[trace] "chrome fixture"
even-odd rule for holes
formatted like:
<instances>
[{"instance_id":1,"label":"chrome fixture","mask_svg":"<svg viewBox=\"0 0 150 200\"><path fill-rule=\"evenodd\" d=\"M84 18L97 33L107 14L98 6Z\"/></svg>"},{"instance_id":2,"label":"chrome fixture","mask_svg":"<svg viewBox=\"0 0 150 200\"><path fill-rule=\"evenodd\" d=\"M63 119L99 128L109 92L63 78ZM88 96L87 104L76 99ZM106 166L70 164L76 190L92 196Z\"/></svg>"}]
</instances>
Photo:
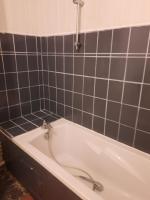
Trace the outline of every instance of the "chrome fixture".
<instances>
[{"instance_id":1,"label":"chrome fixture","mask_svg":"<svg viewBox=\"0 0 150 200\"><path fill-rule=\"evenodd\" d=\"M76 21L76 36L75 47L76 51L80 51L79 50L81 46L81 44L79 40L79 34L80 24L80 20L81 16L80 18L81 12L81 8L84 4L85 3L81 0L73 0L73 3L77 5Z\"/></svg>"},{"instance_id":2,"label":"chrome fixture","mask_svg":"<svg viewBox=\"0 0 150 200\"><path fill-rule=\"evenodd\" d=\"M52 127L50 123L47 123L44 119L42 126L43 129L47 129L47 132L45 133L45 137L47 140L50 136L50 132L53 127Z\"/></svg>"}]
</instances>

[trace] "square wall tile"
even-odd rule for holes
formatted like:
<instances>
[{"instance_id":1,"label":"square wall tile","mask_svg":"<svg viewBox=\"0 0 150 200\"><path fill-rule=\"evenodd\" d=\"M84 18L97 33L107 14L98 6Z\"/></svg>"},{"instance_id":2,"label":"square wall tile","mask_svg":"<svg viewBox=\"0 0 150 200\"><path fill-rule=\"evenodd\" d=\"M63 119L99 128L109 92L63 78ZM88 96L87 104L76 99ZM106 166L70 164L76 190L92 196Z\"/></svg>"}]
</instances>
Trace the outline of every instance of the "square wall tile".
<instances>
[{"instance_id":1,"label":"square wall tile","mask_svg":"<svg viewBox=\"0 0 150 200\"><path fill-rule=\"evenodd\" d=\"M14 35L15 50L17 52L26 52L27 51L26 46L26 36L22 35Z\"/></svg>"},{"instance_id":2,"label":"square wall tile","mask_svg":"<svg viewBox=\"0 0 150 200\"><path fill-rule=\"evenodd\" d=\"M55 72L49 72L49 85L55 87L56 85L56 76ZM59 78L59 74L57 74L57 78ZM59 87L59 84L58 85ZM62 85L61 84L61 86L62 86Z\"/></svg>"},{"instance_id":3,"label":"square wall tile","mask_svg":"<svg viewBox=\"0 0 150 200\"><path fill-rule=\"evenodd\" d=\"M142 92L141 102L140 106L144 108L150 109L150 85L143 85Z\"/></svg>"},{"instance_id":4,"label":"square wall tile","mask_svg":"<svg viewBox=\"0 0 150 200\"><path fill-rule=\"evenodd\" d=\"M0 54L0 73L4 73L3 64L2 54L1 56Z\"/></svg>"},{"instance_id":5,"label":"square wall tile","mask_svg":"<svg viewBox=\"0 0 150 200\"><path fill-rule=\"evenodd\" d=\"M7 103L7 95L6 91L2 91L4 92L0 92L0 108L3 108L8 106Z\"/></svg>"},{"instance_id":6,"label":"square wall tile","mask_svg":"<svg viewBox=\"0 0 150 200\"><path fill-rule=\"evenodd\" d=\"M11 34L10 34L4 33L6 34L1 34L1 47L3 52L6 51L14 51L13 39L13 35Z\"/></svg>"},{"instance_id":7,"label":"square wall tile","mask_svg":"<svg viewBox=\"0 0 150 200\"><path fill-rule=\"evenodd\" d=\"M126 53L127 51L129 36L129 28L123 28L119 29L115 29L113 33L113 41L112 52L115 53Z\"/></svg>"},{"instance_id":8,"label":"square wall tile","mask_svg":"<svg viewBox=\"0 0 150 200\"><path fill-rule=\"evenodd\" d=\"M82 93L83 87L83 77L81 76L74 76L74 91L80 93Z\"/></svg>"},{"instance_id":9,"label":"square wall tile","mask_svg":"<svg viewBox=\"0 0 150 200\"><path fill-rule=\"evenodd\" d=\"M72 120L72 108L71 108L67 106L65 106L65 118L69 120Z\"/></svg>"},{"instance_id":10,"label":"square wall tile","mask_svg":"<svg viewBox=\"0 0 150 200\"><path fill-rule=\"evenodd\" d=\"M96 73L96 77L104 78L108 78L109 66L110 58L97 58Z\"/></svg>"},{"instance_id":11,"label":"square wall tile","mask_svg":"<svg viewBox=\"0 0 150 200\"><path fill-rule=\"evenodd\" d=\"M110 53L111 47L112 34L112 30L107 30L109 31L101 31L99 32L98 47L98 53Z\"/></svg>"},{"instance_id":12,"label":"square wall tile","mask_svg":"<svg viewBox=\"0 0 150 200\"><path fill-rule=\"evenodd\" d=\"M150 125L149 121L150 117L150 110L142 109L140 109L139 114L138 120L138 124L137 128L143 131L145 131L150 132Z\"/></svg>"},{"instance_id":13,"label":"square wall tile","mask_svg":"<svg viewBox=\"0 0 150 200\"><path fill-rule=\"evenodd\" d=\"M17 75L16 73L7 73L6 76L6 81L7 89L13 89L18 88Z\"/></svg>"},{"instance_id":14,"label":"square wall tile","mask_svg":"<svg viewBox=\"0 0 150 200\"><path fill-rule=\"evenodd\" d=\"M9 113L8 108L1 108L0 111L0 123L3 122L4 122L8 121L9 117Z\"/></svg>"},{"instance_id":15,"label":"square wall tile","mask_svg":"<svg viewBox=\"0 0 150 200\"><path fill-rule=\"evenodd\" d=\"M82 125L90 129L92 128L92 115L91 115L87 113L83 112L83 118Z\"/></svg>"},{"instance_id":16,"label":"square wall tile","mask_svg":"<svg viewBox=\"0 0 150 200\"><path fill-rule=\"evenodd\" d=\"M106 124L105 135L109 137L111 137L111 138L116 140L117 139L118 131L118 123L107 120L106 119Z\"/></svg>"},{"instance_id":17,"label":"square wall tile","mask_svg":"<svg viewBox=\"0 0 150 200\"><path fill-rule=\"evenodd\" d=\"M16 72L17 68L16 70L16 65L15 56L13 55L3 55L3 59L5 72Z\"/></svg>"},{"instance_id":18,"label":"square wall tile","mask_svg":"<svg viewBox=\"0 0 150 200\"><path fill-rule=\"evenodd\" d=\"M133 142L134 134L134 129L132 128L127 127L127 126L122 125L120 126L119 135L119 141L131 146L132 146Z\"/></svg>"},{"instance_id":19,"label":"square wall tile","mask_svg":"<svg viewBox=\"0 0 150 200\"><path fill-rule=\"evenodd\" d=\"M6 90L5 81L5 75L4 74L0 74L0 92L2 90Z\"/></svg>"},{"instance_id":20,"label":"square wall tile","mask_svg":"<svg viewBox=\"0 0 150 200\"><path fill-rule=\"evenodd\" d=\"M63 36L56 36L56 52L58 53L62 53L63 51Z\"/></svg>"},{"instance_id":21,"label":"square wall tile","mask_svg":"<svg viewBox=\"0 0 150 200\"><path fill-rule=\"evenodd\" d=\"M70 106L72 106L72 92L66 91L65 92L65 105Z\"/></svg>"},{"instance_id":22,"label":"square wall tile","mask_svg":"<svg viewBox=\"0 0 150 200\"><path fill-rule=\"evenodd\" d=\"M64 117L64 105L58 103L57 106L57 114L60 116Z\"/></svg>"},{"instance_id":23,"label":"square wall tile","mask_svg":"<svg viewBox=\"0 0 150 200\"><path fill-rule=\"evenodd\" d=\"M69 57L65 56L64 58L65 64L64 65L65 69L65 73L73 73L73 57Z\"/></svg>"},{"instance_id":24,"label":"square wall tile","mask_svg":"<svg viewBox=\"0 0 150 200\"><path fill-rule=\"evenodd\" d=\"M22 88L24 89L20 89L20 97L21 103L28 102L30 101L30 92L29 88Z\"/></svg>"},{"instance_id":25,"label":"square wall tile","mask_svg":"<svg viewBox=\"0 0 150 200\"><path fill-rule=\"evenodd\" d=\"M56 67L55 60L55 56L51 55L53 56L48 56L48 70L51 71L55 71L55 65Z\"/></svg>"},{"instance_id":26,"label":"square wall tile","mask_svg":"<svg viewBox=\"0 0 150 200\"><path fill-rule=\"evenodd\" d=\"M44 53L46 53L48 49L48 45L47 47L48 44L48 41L46 37L41 37L41 51Z\"/></svg>"},{"instance_id":27,"label":"square wall tile","mask_svg":"<svg viewBox=\"0 0 150 200\"><path fill-rule=\"evenodd\" d=\"M150 83L150 59L147 59L146 64L146 68L144 80L145 83Z\"/></svg>"},{"instance_id":28,"label":"square wall tile","mask_svg":"<svg viewBox=\"0 0 150 200\"><path fill-rule=\"evenodd\" d=\"M9 108L10 116L11 119L13 119L20 116L21 114L21 109L20 105L15 105L17 106L13 106Z\"/></svg>"},{"instance_id":29,"label":"square wall tile","mask_svg":"<svg viewBox=\"0 0 150 200\"><path fill-rule=\"evenodd\" d=\"M85 52L88 53L95 53L96 52L97 40L97 32L93 32L89 33L86 33L86 37L85 48Z\"/></svg>"},{"instance_id":30,"label":"square wall tile","mask_svg":"<svg viewBox=\"0 0 150 200\"><path fill-rule=\"evenodd\" d=\"M25 55L16 55L17 65L18 72L19 71L28 71L27 60L27 56Z\"/></svg>"},{"instance_id":31,"label":"square wall tile","mask_svg":"<svg viewBox=\"0 0 150 200\"><path fill-rule=\"evenodd\" d=\"M94 79L92 78L84 77L84 94L93 96L94 92Z\"/></svg>"},{"instance_id":32,"label":"square wall tile","mask_svg":"<svg viewBox=\"0 0 150 200\"><path fill-rule=\"evenodd\" d=\"M65 89L68 90L72 91L73 89L73 77L74 76L65 74Z\"/></svg>"},{"instance_id":33,"label":"square wall tile","mask_svg":"<svg viewBox=\"0 0 150 200\"><path fill-rule=\"evenodd\" d=\"M118 122L119 120L120 112L121 104L119 103L108 101L107 106L107 118L114 121Z\"/></svg>"},{"instance_id":34,"label":"square wall tile","mask_svg":"<svg viewBox=\"0 0 150 200\"><path fill-rule=\"evenodd\" d=\"M64 104L64 91L60 89L57 89L57 102L63 104Z\"/></svg>"},{"instance_id":35,"label":"square wall tile","mask_svg":"<svg viewBox=\"0 0 150 200\"><path fill-rule=\"evenodd\" d=\"M55 52L55 45L56 45L55 41L55 37L54 36L50 36L49 38L48 36L48 52Z\"/></svg>"},{"instance_id":36,"label":"square wall tile","mask_svg":"<svg viewBox=\"0 0 150 200\"><path fill-rule=\"evenodd\" d=\"M129 104L133 105L138 106L139 102L140 91L141 89L141 85L139 84L125 83L124 92L123 103L128 104Z\"/></svg>"},{"instance_id":37,"label":"square wall tile","mask_svg":"<svg viewBox=\"0 0 150 200\"><path fill-rule=\"evenodd\" d=\"M149 26L145 26L141 27L135 27L131 28L131 34L130 43L129 52L132 53L146 53L148 41L149 32L150 28ZM141 39L142 37L142 41Z\"/></svg>"},{"instance_id":38,"label":"square wall tile","mask_svg":"<svg viewBox=\"0 0 150 200\"><path fill-rule=\"evenodd\" d=\"M64 38L64 52L67 53L73 53L73 47L74 49L73 42L73 35L65 35Z\"/></svg>"},{"instance_id":39,"label":"square wall tile","mask_svg":"<svg viewBox=\"0 0 150 200\"><path fill-rule=\"evenodd\" d=\"M36 37L34 36L26 36L27 52L36 52L37 50Z\"/></svg>"},{"instance_id":40,"label":"square wall tile","mask_svg":"<svg viewBox=\"0 0 150 200\"><path fill-rule=\"evenodd\" d=\"M29 70L38 70L37 56L35 55L29 55L28 58L28 66Z\"/></svg>"},{"instance_id":41,"label":"square wall tile","mask_svg":"<svg viewBox=\"0 0 150 200\"><path fill-rule=\"evenodd\" d=\"M20 88L24 87L28 87L29 85L29 79L30 81L28 72L21 72L19 73L18 74L19 86ZM16 74L15 73L15 75L16 75Z\"/></svg>"},{"instance_id":42,"label":"square wall tile","mask_svg":"<svg viewBox=\"0 0 150 200\"><path fill-rule=\"evenodd\" d=\"M31 86L39 85L39 82L38 71L31 71L33 72L29 72L30 83L30 87Z\"/></svg>"},{"instance_id":43,"label":"square wall tile","mask_svg":"<svg viewBox=\"0 0 150 200\"><path fill-rule=\"evenodd\" d=\"M114 79L123 80L124 78L125 69L126 59L124 58L113 58L111 59L110 74L110 79Z\"/></svg>"},{"instance_id":44,"label":"square wall tile","mask_svg":"<svg viewBox=\"0 0 150 200\"><path fill-rule=\"evenodd\" d=\"M74 74L83 75L84 71L83 73L83 64L84 58L82 57L74 57Z\"/></svg>"},{"instance_id":45,"label":"square wall tile","mask_svg":"<svg viewBox=\"0 0 150 200\"><path fill-rule=\"evenodd\" d=\"M25 102L27 103L22 103L21 106L22 114L25 115L32 113L31 112L31 103L29 102Z\"/></svg>"},{"instance_id":46,"label":"square wall tile","mask_svg":"<svg viewBox=\"0 0 150 200\"><path fill-rule=\"evenodd\" d=\"M72 81L69 80L72 78L68 77L66 78L65 77L64 74L58 73L56 75L56 79L57 83L56 81L57 84L53 84L55 83L55 73L53 73L53 78L52 82L53 86L57 86L58 88L62 88L63 90L64 87L68 88L68 87L67 83ZM65 86L63 85L66 84L67 85ZM65 79L65 80L63 79L65 78ZM66 81L66 83L65 82L66 79Z\"/></svg>"},{"instance_id":47,"label":"square wall tile","mask_svg":"<svg viewBox=\"0 0 150 200\"><path fill-rule=\"evenodd\" d=\"M144 67L145 59L143 58L129 58L127 64L126 80L126 81L141 82L142 80Z\"/></svg>"},{"instance_id":48,"label":"square wall tile","mask_svg":"<svg viewBox=\"0 0 150 200\"><path fill-rule=\"evenodd\" d=\"M132 127L135 127L136 120L137 114L137 108L135 107L130 106L126 105L123 105L122 108L121 116L121 120L120 122L125 125Z\"/></svg>"},{"instance_id":49,"label":"square wall tile","mask_svg":"<svg viewBox=\"0 0 150 200\"><path fill-rule=\"evenodd\" d=\"M101 99L95 98L94 105L94 114L101 117L105 117L105 113L106 101Z\"/></svg>"},{"instance_id":50,"label":"square wall tile","mask_svg":"<svg viewBox=\"0 0 150 200\"><path fill-rule=\"evenodd\" d=\"M50 99L54 101L56 101L56 88L50 87Z\"/></svg>"},{"instance_id":51,"label":"square wall tile","mask_svg":"<svg viewBox=\"0 0 150 200\"><path fill-rule=\"evenodd\" d=\"M141 131L136 131L135 146L137 148L140 150L141 150L147 153L150 153L150 134L145 133Z\"/></svg>"},{"instance_id":52,"label":"square wall tile","mask_svg":"<svg viewBox=\"0 0 150 200\"><path fill-rule=\"evenodd\" d=\"M107 94L107 89L108 81L106 80L100 79L96 79L95 94L96 97L103 98L105 99Z\"/></svg>"},{"instance_id":53,"label":"square wall tile","mask_svg":"<svg viewBox=\"0 0 150 200\"><path fill-rule=\"evenodd\" d=\"M85 96L84 94L83 99L83 111L85 111L89 113L92 113L93 111L93 97Z\"/></svg>"},{"instance_id":54,"label":"square wall tile","mask_svg":"<svg viewBox=\"0 0 150 200\"><path fill-rule=\"evenodd\" d=\"M94 116L93 126L93 130L99 133L103 134L104 132L104 119Z\"/></svg>"},{"instance_id":55,"label":"square wall tile","mask_svg":"<svg viewBox=\"0 0 150 200\"><path fill-rule=\"evenodd\" d=\"M56 63L56 71L59 72L64 72L63 58L64 60L63 56L57 56Z\"/></svg>"},{"instance_id":56,"label":"square wall tile","mask_svg":"<svg viewBox=\"0 0 150 200\"><path fill-rule=\"evenodd\" d=\"M109 81L109 86L108 99L111 100L119 102L121 101L122 93L123 83L121 82L113 81Z\"/></svg>"},{"instance_id":57,"label":"square wall tile","mask_svg":"<svg viewBox=\"0 0 150 200\"><path fill-rule=\"evenodd\" d=\"M76 109L73 109L73 122L74 122L81 125L82 121L82 112Z\"/></svg>"},{"instance_id":58,"label":"square wall tile","mask_svg":"<svg viewBox=\"0 0 150 200\"><path fill-rule=\"evenodd\" d=\"M84 74L86 76L94 76L95 74L95 66L96 58L90 57L86 57L85 59Z\"/></svg>"},{"instance_id":59,"label":"square wall tile","mask_svg":"<svg viewBox=\"0 0 150 200\"><path fill-rule=\"evenodd\" d=\"M74 93L73 106L74 108L79 109L81 110L82 108L82 95Z\"/></svg>"},{"instance_id":60,"label":"square wall tile","mask_svg":"<svg viewBox=\"0 0 150 200\"><path fill-rule=\"evenodd\" d=\"M19 93L17 89L15 90L11 90L7 92L8 96L8 98L9 106L19 104Z\"/></svg>"}]
</instances>

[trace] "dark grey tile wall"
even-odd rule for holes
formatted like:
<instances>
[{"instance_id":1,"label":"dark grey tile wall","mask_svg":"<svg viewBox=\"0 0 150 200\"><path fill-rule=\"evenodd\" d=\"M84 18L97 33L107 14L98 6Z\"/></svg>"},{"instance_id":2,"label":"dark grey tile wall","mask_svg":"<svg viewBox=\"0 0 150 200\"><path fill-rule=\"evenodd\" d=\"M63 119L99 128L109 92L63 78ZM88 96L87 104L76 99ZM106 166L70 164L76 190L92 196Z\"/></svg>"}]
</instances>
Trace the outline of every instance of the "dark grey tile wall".
<instances>
[{"instance_id":1,"label":"dark grey tile wall","mask_svg":"<svg viewBox=\"0 0 150 200\"><path fill-rule=\"evenodd\" d=\"M80 41L82 45L80 51L75 51L74 45L75 35L68 35L45 37L24 36L8 34L0 34L0 121L5 121L10 118L30 113L43 108L49 111L66 118L114 139L144 151L150 153L150 125L149 121L150 117L150 50L149 39L150 26L125 28L80 34Z\"/></svg>"},{"instance_id":2,"label":"dark grey tile wall","mask_svg":"<svg viewBox=\"0 0 150 200\"><path fill-rule=\"evenodd\" d=\"M45 60L44 73L44 83L45 105L46 109L75 122L114 139L144 151L150 153L150 73L150 57L149 36L150 26L145 26L141 27L135 27L80 34L80 40L82 45L80 51L76 52L74 48L75 35L69 35L55 36L47 38L42 38L42 44L45 44L45 50L42 51L43 58L49 60L49 65L47 65Z\"/></svg>"},{"instance_id":3,"label":"dark grey tile wall","mask_svg":"<svg viewBox=\"0 0 150 200\"><path fill-rule=\"evenodd\" d=\"M7 34L0 34L0 122L7 121L8 119L12 119L21 115L27 114L39 110L42 106L42 89L43 85L42 76L41 50L40 45L40 38L34 36L30 36Z\"/></svg>"}]
</instances>

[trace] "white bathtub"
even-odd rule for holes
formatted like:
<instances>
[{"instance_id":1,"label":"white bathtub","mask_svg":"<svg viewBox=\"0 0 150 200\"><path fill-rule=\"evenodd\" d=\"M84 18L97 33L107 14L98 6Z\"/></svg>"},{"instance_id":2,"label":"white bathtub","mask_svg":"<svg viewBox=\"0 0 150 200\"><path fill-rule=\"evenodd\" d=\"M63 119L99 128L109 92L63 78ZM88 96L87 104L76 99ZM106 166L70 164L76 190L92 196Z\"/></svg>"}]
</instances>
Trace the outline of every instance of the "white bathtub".
<instances>
[{"instance_id":1,"label":"white bathtub","mask_svg":"<svg viewBox=\"0 0 150 200\"><path fill-rule=\"evenodd\" d=\"M13 138L14 143L15 143L56 177L81 198L85 200L150 200L150 155L147 154L127 146L88 129L64 119L60 119L52 123L53 128L52 131L52 150L59 162L72 166L79 167L89 172L93 178L103 184L104 188L103 192L92 191L91 186L89 183L73 176L67 169L60 166L51 158L48 141L44 136L45 130L38 128L34 130Z\"/></svg>"}]
</instances>

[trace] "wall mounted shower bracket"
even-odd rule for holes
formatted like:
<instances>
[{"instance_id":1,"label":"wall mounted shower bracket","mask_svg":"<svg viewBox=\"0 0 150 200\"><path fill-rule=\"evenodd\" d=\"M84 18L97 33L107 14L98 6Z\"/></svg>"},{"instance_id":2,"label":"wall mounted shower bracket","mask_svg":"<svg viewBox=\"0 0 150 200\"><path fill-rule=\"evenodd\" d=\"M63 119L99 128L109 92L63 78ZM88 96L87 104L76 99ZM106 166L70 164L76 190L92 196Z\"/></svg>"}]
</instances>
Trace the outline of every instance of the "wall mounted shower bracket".
<instances>
[{"instance_id":1,"label":"wall mounted shower bracket","mask_svg":"<svg viewBox=\"0 0 150 200\"><path fill-rule=\"evenodd\" d=\"M73 3L77 5L77 9L76 20L76 36L75 47L76 51L80 51L79 50L81 46L81 43L79 41L79 35L80 21L80 9L84 4L85 3L81 0L73 0Z\"/></svg>"},{"instance_id":2,"label":"wall mounted shower bracket","mask_svg":"<svg viewBox=\"0 0 150 200\"><path fill-rule=\"evenodd\" d=\"M81 6L85 5L83 4L85 3L81 0L73 0L74 5L75 4L79 4Z\"/></svg>"}]
</instances>

